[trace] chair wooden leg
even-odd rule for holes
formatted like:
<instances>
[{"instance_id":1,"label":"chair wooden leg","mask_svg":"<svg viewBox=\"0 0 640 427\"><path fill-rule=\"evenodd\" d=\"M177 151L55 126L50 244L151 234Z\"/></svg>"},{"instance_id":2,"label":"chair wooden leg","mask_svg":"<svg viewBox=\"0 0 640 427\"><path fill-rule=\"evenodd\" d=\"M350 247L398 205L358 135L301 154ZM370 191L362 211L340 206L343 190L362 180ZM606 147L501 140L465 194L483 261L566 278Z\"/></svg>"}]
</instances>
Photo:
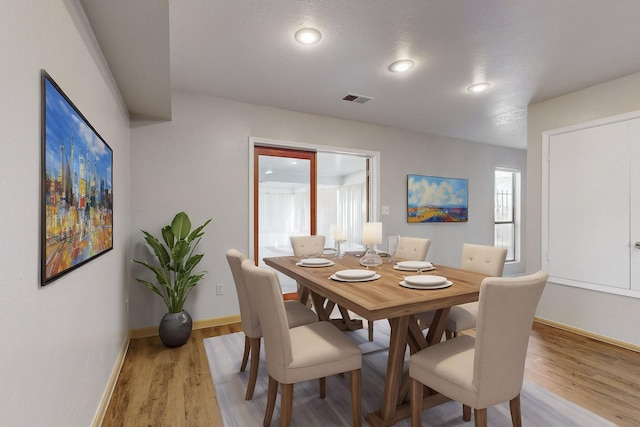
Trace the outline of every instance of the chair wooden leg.
<instances>
[{"instance_id":1,"label":"chair wooden leg","mask_svg":"<svg viewBox=\"0 0 640 427\"><path fill-rule=\"evenodd\" d=\"M423 384L417 380L410 378L411 388L411 409L412 427L422 427L422 411L423 389Z\"/></svg>"},{"instance_id":2,"label":"chair wooden leg","mask_svg":"<svg viewBox=\"0 0 640 427\"><path fill-rule=\"evenodd\" d=\"M520 394L519 394L510 401L510 409L513 427L522 427L521 412L520 398Z\"/></svg>"},{"instance_id":3,"label":"chair wooden leg","mask_svg":"<svg viewBox=\"0 0 640 427\"><path fill-rule=\"evenodd\" d=\"M487 410L488 409L485 408L481 409L474 409L475 427L487 427Z\"/></svg>"},{"instance_id":4,"label":"chair wooden leg","mask_svg":"<svg viewBox=\"0 0 640 427\"><path fill-rule=\"evenodd\" d=\"M249 356L250 350L250 339L249 337L245 335L245 341L243 358L240 369L240 372L244 372L244 371L246 367Z\"/></svg>"},{"instance_id":5,"label":"chair wooden leg","mask_svg":"<svg viewBox=\"0 0 640 427\"><path fill-rule=\"evenodd\" d=\"M265 415L263 423L263 427L267 427L270 425L274 410L276 398L277 396L278 382L269 375L268 391L266 407L265 411Z\"/></svg>"},{"instance_id":6,"label":"chair wooden leg","mask_svg":"<svg viewBox=\"0 0 640 427\"><path fill-rule=\"evenodd\" d=\"M291 422L292 412L293 392L294 384L281 384L281 399L280 418L280 427L289 427Z\"/></svg>"},{"instance_id":7,"label":"chair wooden leg","mask_svg":"<svg viewBox=\"0 0 640 427\"><path fill-rule=\"evenodd\" d=\"M369 320L368 323L368 339L371 343L373 340L373 325L374 325L373 321Z\"/></svg>"},{"instance_id":8,"label":"chair wooden leg","mask_svg":"<svg viewBox=\"0 0 640 427\"><path fill-rule=\"evenodd\" d=\"M361 406L361 369L351 371L351 388L352 410L352 418L354 427L361 427L362 423Z\"/></svg>"},{"instance_id":9,"label":"chair wooden leg","mask_svg":"<svg viewBox=\"0 0 640 427\"><path fill-rule=\"evenodd\" d=\"M323 377L319 378L319 383L320 397L321 399L325 399L326 395L326 377Z\"/></svg>"},{"instance_id":10,"label":"chair wooden leg","mask_svg":"<svg viewBox=\"0 0 640 427\"><path fill-rule=\"evenodd\" d=\"M257 379L260 355L261 338L250 338L250 355L251 359L249 377L246 394L245 396L245 400L251 400L253 396L254 391Z\"/></svg>"},{"instance_id":11,"label":"chair wooden leg","mask_svg":"<svg viewBox=\"0 0 640 427\"><path fill-rule=\"evenodd\" d=\"M463 420L466 422L470 421L471 417L471 407L467 406L468 405L463 405Z\"/></svg>"}]
</instances>

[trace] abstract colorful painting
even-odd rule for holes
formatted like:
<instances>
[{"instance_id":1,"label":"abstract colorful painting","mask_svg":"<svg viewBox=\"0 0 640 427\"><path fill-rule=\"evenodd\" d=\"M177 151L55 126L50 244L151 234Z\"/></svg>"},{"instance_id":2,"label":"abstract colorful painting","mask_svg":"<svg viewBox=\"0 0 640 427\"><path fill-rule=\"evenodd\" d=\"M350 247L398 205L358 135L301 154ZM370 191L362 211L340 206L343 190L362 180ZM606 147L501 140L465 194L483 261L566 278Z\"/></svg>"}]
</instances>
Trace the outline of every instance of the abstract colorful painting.
<instances>
[{"instance_id":1,"label":"abstract colorful painting","mask_svg":"<svg viewBox=\"0 0 640 427\"><path fill-rule=\"evenodd\" d=\"M428 176L409 174L407 180L407 223L441 222L468 222L468 180L462 179Z\"/></svg>"},{"instance_id":2,"label":"abstract colorful painting","mask_svg":"<svg viewBox=\"0 0 640 427\"><path fill-rule=\"evenodd\" d=\"M42 162L41 265L41 285L45 285L113 248L113 202L112 179L113 151L48 74L42 70Z\"/></svg>"}]
</instances>

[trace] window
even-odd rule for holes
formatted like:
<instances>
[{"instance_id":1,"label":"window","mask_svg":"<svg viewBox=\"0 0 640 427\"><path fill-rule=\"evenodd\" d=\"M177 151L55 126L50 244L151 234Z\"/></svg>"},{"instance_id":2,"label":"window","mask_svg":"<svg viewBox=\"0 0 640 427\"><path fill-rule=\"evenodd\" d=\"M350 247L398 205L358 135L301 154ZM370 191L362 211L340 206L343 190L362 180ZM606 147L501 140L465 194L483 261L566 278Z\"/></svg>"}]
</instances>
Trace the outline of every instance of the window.
<instances>
[{"instance_id":1,"label":"window","mask_svg":"<svg viewBox=\"0 0 640 427\"><path fill-rule=\"evenodd\" d=\"M495 173L494 202L495 212L494 219L495 223L494 228L494 246L507 247L507 262L512 262L517 260L517 245L519 241L519 226L518 222L519 216L519 198L520 174L517 170L502 168L496 168Z\"/></svg>"}]
</instances>

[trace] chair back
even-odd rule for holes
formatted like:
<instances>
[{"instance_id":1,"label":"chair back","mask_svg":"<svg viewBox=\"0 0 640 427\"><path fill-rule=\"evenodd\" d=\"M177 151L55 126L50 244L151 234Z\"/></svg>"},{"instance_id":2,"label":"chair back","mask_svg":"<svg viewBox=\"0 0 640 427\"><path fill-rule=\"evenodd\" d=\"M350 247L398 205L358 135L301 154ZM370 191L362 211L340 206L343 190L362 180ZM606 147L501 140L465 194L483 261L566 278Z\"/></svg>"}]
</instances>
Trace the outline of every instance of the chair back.
<instances>
[{"instance_id":1,"label":"chair back","mask_svg":"<svg viewBox=\"0 0 640 427\"><path fill-rule=\"evenodd\" d=\"M323 253L325 244L325 236L321 235L312 235L310 236L291 236L290 239L295 256L301 257L304 256L319 256Z\"/></svg>"},{"instance_id":2,"label":"chair back","mask_svg":"<svg viewBox=\"0 0 640 427\"><path fill-rule=\"evenodd\" d=\"M425 261L430 245L431 241L430 239L411 237L399 236L393 257L413 261Z\"/></svg>"},{"instance_id":3,"label":"chair back","mask_svg":"<svg viewBox=\"0 0 640 427\"><path fill-rule=\"evenodd\" d=\"M484 274L494 277L501 277L503 273L507 252L507 248L464 243L463 247L460 268L462 269Z\"/></svg>"},{"instance_id":4,"label":"chair back","mask_svg":"<svg viewBox=\"0 0 640 427\"><path fill-rule=\"evenodd\" d=\"M282 296L282 291L277 274L274 270L258 267L249 260L244 260L241 265L245 281L252 284L251 291L248 296L253 306L256 306L260 323L262 327L267 367L270 376L277 378L284 377L286 368L292 361L292 350L287 317Z\"/></svg>"},{"instance_id":5,"label":"chair back","mask_svg":"<svg viewBox=\"0 0 640 427\"><path fill-rule=\"evenodd\" d=\"M473 382L478 391L478 408L484 408L513 399L520 393L522 387L525 363L530 333L536 309L548 277L544 271L540 270L536 273L524 276L507 278L489 277L484 279L480 289L474 361Z\"/></svg>"},{"instance_id":6,"label":"chair back","mask_svg":"<svg viewBox=\"0 0 640 427\"><path fill-rule=\"evenodd\" d=\"M245 335L251 338L258 338L262 337L262 331L256 308L252 305L248 295L249 291L243 275L241 265L243 261L247 259L239 250L231 249L226 252L226 257L232 273L237 293L239 303L242 325Z\"/></svg>"}]
</instances>

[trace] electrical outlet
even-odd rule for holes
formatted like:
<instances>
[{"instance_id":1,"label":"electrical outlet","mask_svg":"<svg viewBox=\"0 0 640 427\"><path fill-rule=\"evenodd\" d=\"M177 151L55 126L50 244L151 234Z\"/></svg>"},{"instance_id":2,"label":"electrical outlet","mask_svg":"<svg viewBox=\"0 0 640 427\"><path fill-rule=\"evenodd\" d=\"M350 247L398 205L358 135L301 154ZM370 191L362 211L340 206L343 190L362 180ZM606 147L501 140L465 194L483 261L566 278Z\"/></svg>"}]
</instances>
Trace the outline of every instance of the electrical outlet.
<instances>
[{"instance_id":1,"label":"electrical outlet","mask_svg":"<svg viewBox=\"0 0 640 427\"><path fill-rule=\"evenodd\" d=\"M223 295L223 284L217 284L216 287L216 295Z\"/></svg>"},{"instance_id":2,"label":"electrical outlet","mask_svg":"<svg viewBox=\"0 0 640 427\"><path fill-rule=\"evenodd\" d=\"M382 215L388 215L390 214L390 210L389 206L382 206L381 212L382 210Z\"/></svg>"}]
</instances>

